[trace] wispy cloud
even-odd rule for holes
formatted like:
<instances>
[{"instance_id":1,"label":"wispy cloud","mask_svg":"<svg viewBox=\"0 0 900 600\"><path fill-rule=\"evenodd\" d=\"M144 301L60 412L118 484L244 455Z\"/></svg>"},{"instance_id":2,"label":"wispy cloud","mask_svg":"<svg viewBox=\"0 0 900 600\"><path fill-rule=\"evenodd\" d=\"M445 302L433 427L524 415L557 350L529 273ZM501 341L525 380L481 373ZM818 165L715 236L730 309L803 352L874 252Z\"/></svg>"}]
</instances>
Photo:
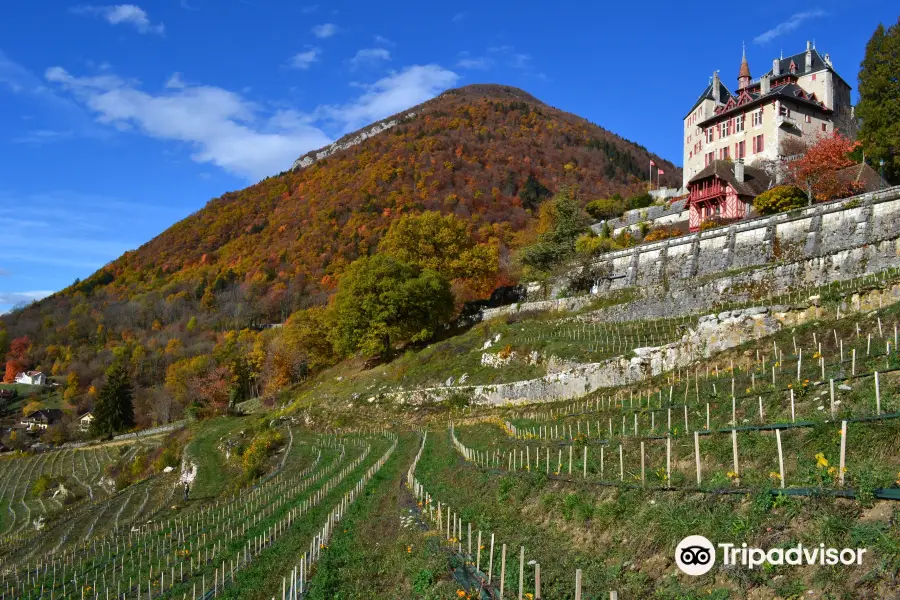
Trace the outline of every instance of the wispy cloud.
<instances>
[{"instance_id":1,"label":"wispy cloud","mask_svg":"<svg viewBox=\"0 0 900 600\"><path fill-rule=\"evenodd\" d=\"M456 64L456 66L463 69L478 70L488 70L493 64L493 60L486 57L462 57Z\"/></svg>"},{"instance_id":2,"label":"wispy cloud","mask_svg":"<svg viewBox=\"0 0 900 600\"><path fill-rule=\"evenodd\" d=\"M14 306L39 300L48 296L54 293L53 291L45 290L40 290L38 291L10 292L0 292L0 306L5 305Z\"/></svg>"},{"instance_id":3,"label":"wispy cloud","mask_svg":"<svg viewBox=\"0 0 900 600\"><path fill-rule=\"evenodd\" d=\"M381 48L368 48L360 49L350 60L351 68L356 69L365 66L374 66L383 61L387 61L391 60L391 54L387 49Z\"/></svg>"},{"instance_id":4,"label":"wispy cloud","mask_svg":"<svg viewBox=\"0 0 900 600\"><path fill-rule=\"evenodd\" d=\"M825 16L826 12L821 9L814 9L793 14L787 19L776 26L760 34L754 38L754 43L759 44L765 44L778 37L798 28L804 22L808 20Z\"/></svg>"},{"instance_id":5,"label":"wispy cloud","mask_svg":"<svg viewBox=\"0 0 900 600\"><path fill-rule=\"evenodd\" d=\"M391 40L383 36L379 35L375 35L374 38L375 44L385 46L395 46L396 44Z\"/></svg>"},{"instance_id":6,"label":"wispy cloud","mask_svg":"<svg viewBox=\"0 0 900 600\"><path fill-rule=\"evenodd\" d=\"M463 11L464 12L459 12L453 15L451 19L452 22L456 23L461 21L466 18L466 17L468 13Z\"/></svg>"},{"instance_id":7,"label":"wispy cloud","mask_svg":"<svg viewBox=\"0 0 900 600\"><path fill-rule=\"evenodd\" d=\"M318 62L321 53L321 49L317 47L310 47L306 50L298 53L292 57L290 65L292 68L304 70L308 69L313 63Z\"/></svg>"},{"instance_id":8,"label":"wispy cloud","mask_svg":"<svg viewBox=\"0 0 900 600\"><path fill-rule=\"evenodd\" d=\"M51 129L39 129L32 130L11 139L12 143L25 144L40 145L59 141L72 138L75 132L69 130L60 131Z\"/></svg>"},{"instance_id":9,"label":"wispy cloud","mask_svg":"<svg viewBox=\"0 0 900 600\"><path fill-rule=\"evenodd\" d=\"M431 98L455 84L459 78L457 74L437 65L415 65L393 73L372 84L364 85L365 93L354 101L343 105L322 107L317 112L324 117L341 123L345 132L354 130L362 126L402 111Z\"/></svg>"},{"instance_id":10,"label":"wispy cloud","mask_svg":"<svg viewBox=\"0 0 900 600\"><path fill-rule=\"evenodd\" d=\"M97 15L113 25L126 24L132 26L140 33L162 35L166 32L163 23L153 24L144 10L134 4L122 4L110 6L98 6L88 5L75 7L71 11L77 14L90 14Z\"/></svg>"},{"instance_id":11,"label":"wispy cloud","mask_svg":"<svg viewBox=\"0 0 900 600\"><path fill-rule=\"evenodd\" d=\"M335 24L329 23L318 25L312 28L312 32L315 37L322 39L328 38L334 36L338 32L338 28Z\"/></svg>"},{"instance_id":12,"label":"wispy cloud","mask_svg":"<svg viewBox=\"0 0 900 600\"><path fill-rule=\"evenodd\" d=\"M319 8L319 5L309 5L301 7L301 13L306 14L311 14L317 12Z\"/></svg>"},{"instance_id":13,"label":"wispy cloud","mask_svg":"<svg viewBox=\"0 0 900 600\"><path fill-rule=\"evenodd\" d=\"M175 72L167 81L165 85L166 89L183 89L187 84L183 81L181 73Z\"/></svg>"},{"instance_id":14,"label":"wispy cloud","mask_svg":"<svg viewBox=\"0 0 900 600\"><path fill-rule=\"evenodd\" d=\"M69 93L95 115L98 122L124 132L140 133L156 139L185 142L193 148L192 158L195 162L211 164L254 181L288 168L297 157L310 150L327 145L334 140L325 132L345 133L386 117L429 99L457 82L458 74L436 65L413 65L370 84L356 84L364 90L359 97L342 105L321 106L305 112L290 107L273 109L251 102L238 93L217 87L183 83L184 87L164 89L158 92L145 91L136 83L109 73L90 76L75 76L61 67L47 69L46 79Z\"/></svg>"}]
</instances>

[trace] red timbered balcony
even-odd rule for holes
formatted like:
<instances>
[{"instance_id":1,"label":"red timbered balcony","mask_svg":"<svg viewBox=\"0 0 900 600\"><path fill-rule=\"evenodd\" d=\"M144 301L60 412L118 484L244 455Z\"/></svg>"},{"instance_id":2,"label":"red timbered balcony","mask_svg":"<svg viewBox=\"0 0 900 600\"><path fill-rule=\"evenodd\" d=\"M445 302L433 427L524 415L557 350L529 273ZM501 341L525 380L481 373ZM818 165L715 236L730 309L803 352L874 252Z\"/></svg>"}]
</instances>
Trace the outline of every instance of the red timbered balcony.
<instances>
[{"instance_id":1,"label":"red timbered balcony","mask_svg":"<svg viewBox=\"0 0 900 600\"><path fill-rule=\"evenodd\" d=\"M719 180L712 182L704 182L704 184L692 186L689 197L689 202L693 204L693 203L709 199L715 197L725 195L725 188Z\"/></svg>"}]
</instances>

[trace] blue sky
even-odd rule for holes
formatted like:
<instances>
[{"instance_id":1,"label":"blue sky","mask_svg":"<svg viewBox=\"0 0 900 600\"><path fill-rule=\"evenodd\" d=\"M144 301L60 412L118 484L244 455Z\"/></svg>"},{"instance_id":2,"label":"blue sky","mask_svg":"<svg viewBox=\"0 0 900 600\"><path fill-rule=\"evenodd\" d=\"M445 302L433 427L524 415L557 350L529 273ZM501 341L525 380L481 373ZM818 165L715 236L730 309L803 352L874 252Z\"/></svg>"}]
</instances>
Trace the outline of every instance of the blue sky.
<instances>
[{"instance_id":1,"label":"blue sky","mask_svg":"<svg viewBox=\"0 0 900 600\"><path fill-rule=\"evenodd\" d=\"M734 88L744 41L754 77L769 69L774 56L802 51L807 39L815 39L819 50L830 54L838 72L854 87L864 46L878 22L894 23L898 14L882 1L804 3L786 2L753 10L736 2L687 8L668 2L556 4L511 2L333 2L317 4L282 0L136 0L136 4L83 3L60 0L2 2L0 24L0 312L63 287L149 239L218 196L288 168L294 158L359 127L420 102L448 88L482 81L519 86L548 103L586 118L681 164L681 120L716 68Z\"/></svg>"}]
</instances>

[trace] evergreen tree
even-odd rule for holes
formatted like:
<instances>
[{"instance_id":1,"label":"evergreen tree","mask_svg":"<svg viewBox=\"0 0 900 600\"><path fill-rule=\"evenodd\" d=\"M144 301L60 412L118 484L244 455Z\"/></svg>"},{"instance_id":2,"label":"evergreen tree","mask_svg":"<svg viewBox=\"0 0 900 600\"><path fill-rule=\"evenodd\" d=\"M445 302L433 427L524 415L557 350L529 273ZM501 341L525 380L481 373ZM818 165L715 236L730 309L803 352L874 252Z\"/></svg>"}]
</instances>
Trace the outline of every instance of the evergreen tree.
<instances>
[{"instance_id":1,"label":"evergreen tree","mask_svg":"<svg viewBox=\"0 0 900 600\"><path fill-rule=\"evenodd\" d=\"M95 418L91 426L92 434L98 436L108 436L131 428L135 425L132 397L132 389L126 369L122 363L117 362L106 371L107 382L100 390L95 404L94 413Z\"/></svg>"},{"instance_id":2,"label":"evergreen tree","mask_svg":"<svg viewBox=\"0 0 900 600\"><path fill-rule=\"evenodd\" d=\"M887 29L880 24L867 44L865 55L860 67L858 87L860 98L856 108L856 115L862 122L859 137L867 156L876 167L881 159L885 161L885 178L895 181L900 177L900 17L898 23Z\"/></svg>"}]
</instances>

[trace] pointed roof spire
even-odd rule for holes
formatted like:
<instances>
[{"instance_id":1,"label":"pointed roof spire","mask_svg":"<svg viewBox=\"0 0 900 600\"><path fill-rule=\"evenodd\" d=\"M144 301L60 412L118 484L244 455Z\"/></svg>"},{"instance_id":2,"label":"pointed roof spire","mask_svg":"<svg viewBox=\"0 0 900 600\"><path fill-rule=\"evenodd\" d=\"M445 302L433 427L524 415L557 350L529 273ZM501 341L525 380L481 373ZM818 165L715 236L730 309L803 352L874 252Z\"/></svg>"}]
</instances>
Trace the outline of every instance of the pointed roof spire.
<instances>
[{"instance_id":1,"label":"pointed roof spire","mask_svg":"<svg viewBox=\"0 0 900 600\"><path fill-rule=\"evenodd\" d=\"M749 66L746 55L746 49L744 45L742 55L742 60L740 68L739 73L738 79L741 80L745 78L749 82L751 75Z\"/></svg>"}]
</instances>

